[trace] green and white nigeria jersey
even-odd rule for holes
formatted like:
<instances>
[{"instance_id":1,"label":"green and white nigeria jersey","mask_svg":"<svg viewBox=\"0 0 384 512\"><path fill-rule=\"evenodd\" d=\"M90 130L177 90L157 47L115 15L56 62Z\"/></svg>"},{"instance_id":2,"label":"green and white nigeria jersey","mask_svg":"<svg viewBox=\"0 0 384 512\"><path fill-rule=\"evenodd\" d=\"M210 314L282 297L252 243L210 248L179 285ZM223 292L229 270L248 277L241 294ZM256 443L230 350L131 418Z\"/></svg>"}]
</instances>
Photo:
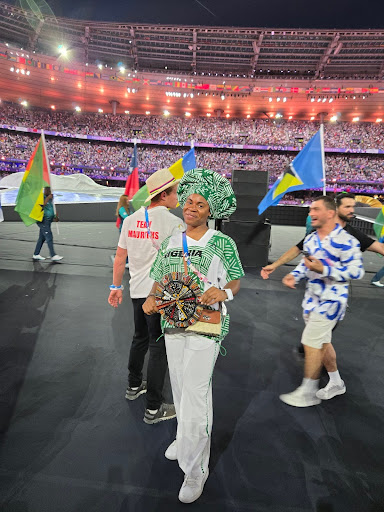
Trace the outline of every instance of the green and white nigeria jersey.
<instances>
[{"instance_id":1,"label":"green and white nigeria jersey","mask_svg":"<svg viewBox=\"0 0 384 512\"><path fill-rule=\"evenodd\" d=\"M228 236L218 231L209 229L199 241L187 237L188 248L191 262L216 288L222 288L229 282L242 277L244 273L235 242ZM182 235L177 233L166 239L162 244L150 272L150 278L158 282L167 274L173 272L184 272L182 242ZM221 336L211 338L217 341L222 341L229 331L229 315L222 316L222 331ZM193 276L203 292L212 285L203 282L188 268L189 275ZM161 317L162 329L174 328ZM218 304L211 306L218 310Z\"/></svg>"}]
</instances>

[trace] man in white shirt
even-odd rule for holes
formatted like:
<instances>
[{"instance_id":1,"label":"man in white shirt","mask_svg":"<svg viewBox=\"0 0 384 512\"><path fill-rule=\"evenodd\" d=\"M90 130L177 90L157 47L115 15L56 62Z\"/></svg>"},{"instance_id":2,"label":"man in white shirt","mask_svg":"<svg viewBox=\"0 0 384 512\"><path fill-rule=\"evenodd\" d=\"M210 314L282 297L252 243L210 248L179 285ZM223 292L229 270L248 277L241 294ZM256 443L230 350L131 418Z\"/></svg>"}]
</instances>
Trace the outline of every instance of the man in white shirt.
<instances>
[{"instance_id":1,"label":"man in white shirt","mask_svg":"<svg viewBox=\"0 0 384 512\"><path fill-rule=\"evenodd\" d=\"M167 210L177 207L177 188L179 181L175 179L168 169L161 169L148 178L147 182L150 204L147 208L143 207L125 219L118 244L113 271L113 282L108 300L110 306L117 307L122 302L123 292L122 281L127 255L129 255L130 269L130 293L133 305L135 330L131 347L128 365L128 385L125 398L132 401L147 392L146 408L144 420L148 425L176 417L174 404L164 404L162 394L167 364L164 338L160 324L160 314L150 316L143 313L142 306L151 290L154 281L149 276L151 267L156 257L159 246L168 237L177 232L181 233L184 229L183 221ZM146 382L142 374L144 360L149 347L149 356Z\"/></svg>"}]
</instances>

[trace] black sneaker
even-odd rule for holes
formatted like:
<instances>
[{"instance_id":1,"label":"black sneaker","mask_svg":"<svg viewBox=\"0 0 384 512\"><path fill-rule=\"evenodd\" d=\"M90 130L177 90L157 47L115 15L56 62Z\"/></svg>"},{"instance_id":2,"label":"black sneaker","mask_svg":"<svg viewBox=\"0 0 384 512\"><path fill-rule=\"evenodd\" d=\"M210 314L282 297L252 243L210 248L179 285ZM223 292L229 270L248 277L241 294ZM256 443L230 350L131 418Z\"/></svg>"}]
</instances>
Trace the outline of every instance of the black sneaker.
<instances>
[{"instance_id":1,"label":"black sneaker","mask_svg":"<svg viewBox=\"0 0 384 512\"><path fill-rule=\"evenodd\" d=\"M146 409L143 421L148 424L154 424L163 421L169 420L176 417L176 413L175 408L173 404L168 404L162 403L158 410L155 414L150 413L148 409Z\"/></svg>"},{"instance_id":2,"label":"black sneaker","mask_svg":"<svg viewBox=\"0 0 384 512\"><path fill-rule=\"evenodd\" d=\"M147 383L146 381L142 381L141 385L136 389L132 389L132 388L128 386L126 390L125 398L129 400L134 400L140 396L141 395L147 392Z\"/></svg>"}]
</instances>

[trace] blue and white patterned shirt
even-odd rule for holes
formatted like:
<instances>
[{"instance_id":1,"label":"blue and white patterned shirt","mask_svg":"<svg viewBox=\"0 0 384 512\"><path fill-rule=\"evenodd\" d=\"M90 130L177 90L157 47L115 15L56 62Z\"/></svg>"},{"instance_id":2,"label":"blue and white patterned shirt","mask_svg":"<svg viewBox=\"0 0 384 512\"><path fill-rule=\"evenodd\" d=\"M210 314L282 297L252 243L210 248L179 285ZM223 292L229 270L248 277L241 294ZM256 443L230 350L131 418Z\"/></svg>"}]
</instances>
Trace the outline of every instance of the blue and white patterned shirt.
<instances>
[{"instance_id":1,"label":"blue and white patterned shirt","mask_svg":"<svg viewBox=\"0 0 384 512\"><path fill-rule=\"evenodd\" d=\"M304 243L304 250L308 252L323 263L324 267L322 274L309 270L304 263L304 258L292 272L295 278L296 283L305 278L308 280L302 305L305 314L312 312L325 315L328 320L340 320L344 317L347 305L349 280L356 279L361 279L364 275L363 261L358 240L349 234L337 224L334 230L321 241L316 231L306 237Z\"/></svg>"}]
</instances>

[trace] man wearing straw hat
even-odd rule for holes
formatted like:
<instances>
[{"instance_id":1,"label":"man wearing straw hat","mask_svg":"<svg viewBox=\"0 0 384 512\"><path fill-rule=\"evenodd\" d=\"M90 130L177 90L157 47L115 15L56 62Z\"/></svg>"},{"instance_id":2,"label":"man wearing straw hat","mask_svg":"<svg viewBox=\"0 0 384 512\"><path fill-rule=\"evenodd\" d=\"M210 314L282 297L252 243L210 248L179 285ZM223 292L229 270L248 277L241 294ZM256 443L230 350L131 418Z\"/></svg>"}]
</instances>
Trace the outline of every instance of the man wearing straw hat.
<instances>
[{"instance_id":1,"label":"man wearing straw hat","mask_svg":"<svg viewBox=\"0 0 384 512\"><path fill-rule=\"evenodd\" d=\"M128 363L128 384L125 397L129 400L134 400L146 392L146 408L144 420L148 425L174 418L176 414L174 405L164 403L162 394L167 365L164 338L161 331L159 314L151 316L144 314L142 307L153 285L153 280L149 276L150 269L156 257L158 249L163 240L175 232L181 233L184 228L182 221L167 210L177 207L177 187L180 180L176 180L168 169L161 169L150 176L146 182L149 194L146 202L150 202L149 207L142 207L124 220L113 267L113 283L110 287L109 304L116 308L121 304L123 296L122 282L127 254L130 262L130 293L134 314L134 333ZM147 380L143 380L144 358L149 348Z\"/></svg>"},{"instance_id":2,"label":"man wearing straw hat","mask_svg":"<svg viewBox=\"0 0 384 512\"><path fill-rule=\"evenodd\" d=\"M188 171L181 179L178 190L178 196L187 228L184 234L175 234L163 242L149 275L156 281L143 308L147 314L154 314L158 311L159 295L154 296L163 282L167 282L168 277L181 276L182 283L189 283L192 276L194 284L190 287L198 285L200 296L199 303L204 306L202 317L206 307L221 311L221 332L210 335L196 330L197 324L184 328L174 325L173 320L177 314L173 309L169 318L162 314L162 327L164 332L171 383L178 423L176 438L164 453L166 458L177 461L185 476L178 498L184 503L190 503L198 499L202 492L209 473L210 441L213 415L212 400L212 374L222 341L229 330L229 319L223 301L232 300L240 288L240 278L244 275L236 245L230 237L207 227L208 216L219 219L230 216L236 210L236 200L231 186L227 179L213 171L202 169ZM191 302L189 297L180 307L182 311L186 311ZM181 292L174 301L180 304ZM177 285L176 281L171 282L170 290Z\"/></svg>"}]
</instances>

